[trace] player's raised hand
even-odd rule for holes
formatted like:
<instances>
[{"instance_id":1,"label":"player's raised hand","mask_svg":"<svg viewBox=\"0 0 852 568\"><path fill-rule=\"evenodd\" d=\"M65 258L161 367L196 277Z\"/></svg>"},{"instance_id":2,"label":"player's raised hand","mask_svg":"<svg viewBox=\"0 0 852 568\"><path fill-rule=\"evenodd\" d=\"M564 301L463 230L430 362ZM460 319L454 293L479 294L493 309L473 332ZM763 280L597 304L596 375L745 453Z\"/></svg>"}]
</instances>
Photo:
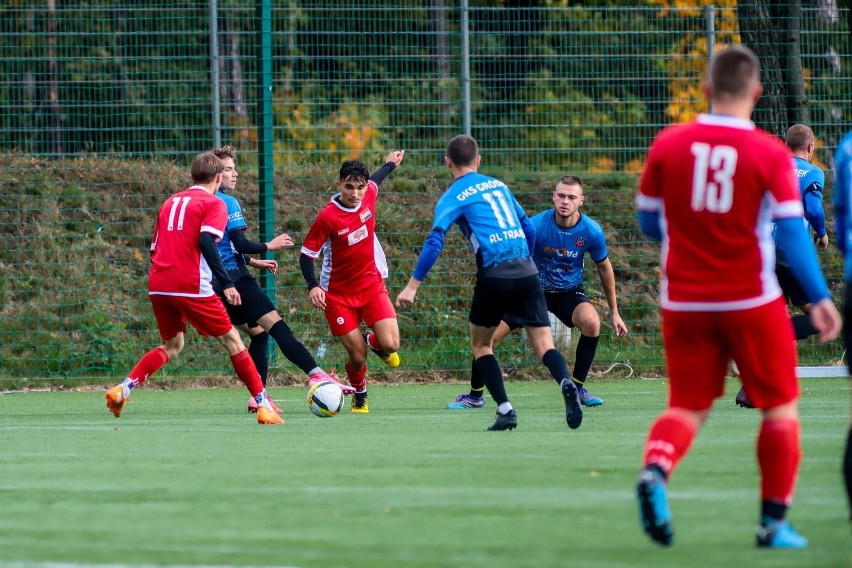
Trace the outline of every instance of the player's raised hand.
<instances>
[{"instance_id":1,"label":"player's raised hand","mask_svg":"<svg viewBox=\"0 0 852 568\"><path fill-rule=\"evenodd\" d=\"M837 309L830 299L825 299L812 305L809 312L811 324L819 331L819 339L821 343L826 343L835 339L841 331L842 325L842 319Z\"/></svg>"},{"instance_id":2,"label":"player's raised hand","mask_svg":"<svg viewBox=\"0 0 852 568\"><path fill-rule=\"evenodd\" d=\"M288 234L284 233L284 234L279 235L274 238L266 244L269 251L274 251L282 249L288 247L293 246L293 240Z\"/></svg>"},{"instance_id":3,"label":"player's raised hand","mask_svg":"<svg viewBox=\"0 0 852 568\"><path fill-rule=\"evenodd\" d=\"M404 157L405 151L403 150L398 150L390 153L388 155L385 163L390 162L394 162L395 166L399 166L402 161Z\"/></svg>"}]
</instances>

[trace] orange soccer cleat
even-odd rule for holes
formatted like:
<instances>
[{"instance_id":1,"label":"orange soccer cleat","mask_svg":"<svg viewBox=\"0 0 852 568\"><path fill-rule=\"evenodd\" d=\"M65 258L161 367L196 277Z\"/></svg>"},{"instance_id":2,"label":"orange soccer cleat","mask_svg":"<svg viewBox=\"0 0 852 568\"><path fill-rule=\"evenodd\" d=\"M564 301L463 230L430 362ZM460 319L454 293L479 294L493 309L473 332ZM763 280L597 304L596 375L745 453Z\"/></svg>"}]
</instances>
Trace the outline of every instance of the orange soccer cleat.
<instances>
[{"instance_id":1,"label":"orange soccer cleat","mask_svg":"<svg viewBox=\"0 0 852 568\"><path fill-rule=\"evenodd\" d=\"M130 400L129 397L125 397L123 387L119 385L108 390L105 394L106 406L115 417L119 418L123 409L124 404Z\"/></svg>"}]
</instances>

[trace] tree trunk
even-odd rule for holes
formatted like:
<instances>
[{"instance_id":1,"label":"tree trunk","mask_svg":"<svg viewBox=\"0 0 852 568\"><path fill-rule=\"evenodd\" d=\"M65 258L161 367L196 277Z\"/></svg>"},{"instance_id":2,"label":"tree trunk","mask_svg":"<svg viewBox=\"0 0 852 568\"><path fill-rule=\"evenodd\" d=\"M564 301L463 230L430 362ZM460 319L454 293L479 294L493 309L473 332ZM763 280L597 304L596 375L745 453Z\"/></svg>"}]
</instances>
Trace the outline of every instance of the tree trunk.
<instances>
[{"instance_id":1,"label":"tree trunk","mask_svg":"<svg viewBox=\"0 0 852 568\"><path fill-rule=\"evenodd\" d=\"M57 49L56 30L56 0L47 0L46 24L48 51L46 77L47 75L47 95L45 103L45 124L47 128L45 139L47 143L47 152L53 154L63 154L63 120L59 96L59 72L56 54Z\"/></svg>"},{"instance_id":2,"label":"tree trunk","mask_svg":"<svg viewBox=\"0 0 852 568\"><path fill-rule=\"evenodd\" d=\"M443 127L449 126L450 122L451 109L449 100L450 96L450 82L451 84L447 28L447 11L443 0L432 0L429 9L429 16L434 36L434 59L436 71L438 78L439 103L441 119L440 124Z\"/></svg>"},{"instance_id":3,"label":"tree trunk","mask_svg":"<svg viewBox=\"0 0 852 568\"><path fill-rule=\"evenodd\" d=\"M801 7L799 0L791 0L783 5L772 0L748 0L737 2L737 15L743 44L751 48L760 59L764 93L754 110L753 119L759 126L776 135L782 136L793 122L807 122L807 108L800 60L798 27L800 19Z\"/></svg>"}]
</instances>

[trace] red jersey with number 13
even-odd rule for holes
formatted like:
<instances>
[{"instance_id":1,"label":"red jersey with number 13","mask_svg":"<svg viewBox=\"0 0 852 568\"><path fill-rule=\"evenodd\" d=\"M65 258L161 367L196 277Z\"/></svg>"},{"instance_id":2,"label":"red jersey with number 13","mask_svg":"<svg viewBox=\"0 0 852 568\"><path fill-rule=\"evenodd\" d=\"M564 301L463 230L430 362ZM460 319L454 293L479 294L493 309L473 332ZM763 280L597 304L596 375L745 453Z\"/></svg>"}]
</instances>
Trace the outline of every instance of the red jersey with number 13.
<instances>
[{"instance_id":1,"label":"red jersey with number 13","mask_svg":"<svg viewBox=\"0 0 852 568\"><path fill-rule=\"evenodd\" d=\"M223 201L211 194L203 187L193 186L168 198L160 208L155 225L153 240L151 244L152 258L149 280L149 294L195 297L206 297L214 294L211 284L212 273L208 264L202 255L199 245L200 234L205 232L213 235L217 243L222 238L227 222L227 210Z\"/></svg>"},{"instance_id":2,"label":"red jersey with number 13","mask_svg":"<svg viewBox=\"0 0 852 568\"><path fill-rule=\"evenodd\" d=\"M303 243L301 252L311 258L317 259L322 253L323 259L319 286L327 292L337 295L345 295L369 288L386 278L388 274L386 258L381 245L375 235L375 205L377 200L378 186L370 179L361 203L356 208L346 208L335 198L340 194L335 194L314 221Z\"/></svg>"},{"instance_id":3,"label":"red jersey with number 13","mask_svg":"<svg viewBox=\"0 0 852 568\"><path fill-rule=\"evenodd\" d=\"M774 271L775 249L771 233L772 219L801 217L803 212L790 152L780 140L756 127L752 121L723 115L700 115L694 122L668 127L661 132L652 145L640 183L637 203L640 210L659 213L663 236L661 256L662 277L660 294L662 308L679 311L719 311L749 309L775 300L781 293Z\"/></svg>"}]
</instances>

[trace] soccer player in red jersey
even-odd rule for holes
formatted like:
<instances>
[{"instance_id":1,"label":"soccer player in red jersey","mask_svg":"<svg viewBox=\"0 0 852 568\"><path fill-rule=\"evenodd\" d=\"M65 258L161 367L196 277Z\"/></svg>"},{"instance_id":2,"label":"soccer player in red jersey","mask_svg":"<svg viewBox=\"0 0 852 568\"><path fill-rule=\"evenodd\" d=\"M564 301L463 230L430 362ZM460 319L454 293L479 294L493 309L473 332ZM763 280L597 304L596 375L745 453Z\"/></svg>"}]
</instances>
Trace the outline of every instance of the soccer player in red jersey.
<instances>
[{"instance_id":1,"label":"soccer player in red jersey","mask_svg":"<svg viewBox=\"0 0 852 568\"><path fill-rule=\"evenodd\" d=\"M375 234L375 209L379 185L391 171L401 163L405 151L392 151L387 157L385 165L371 176L365 164L357 160L346 161L341 165L337 187L339 192L333 196L312 224L301 248L300 266L308 288L310 301L316 309L323 310L333 336L338 337L349 355L345 365L348 380L354 389L351 412L367 414L366 363L368 346L386 364L392 367L399 366L398 350L400 341L397 317L384 281L388 274L385 254ZM322 255L322 266L319 279L315 276L314 261ZM362 319L373 332L360 330Z\"/></svg>"},{"instance_id":2,"label":"soccer player in red jersey","mask_svg":"<svg viewBox=\"0 0 852 568\"><path fill-rule=\"evenodd\" d=\"M237 331L232 325L222 302L213 290L211 280L214 275L221 284L225 298L231 305L241 305L241 298L223 265L216 244L222 238L227 222L227 211L224 202L215 195L221 183L225 163L212 153L206 152L195 157L191 166L192 187L172 195L164 203L158 212L151 249L151 266L149 278L149 296L163 344L147 352L133 368L124 381L106 392L106 406L118 419L132 390L183 350L187 321L202 334L215 337L226 349L236 372L258 404L257 422L263 424L282 424L282 420L271 406L257 370Z\"/></svg>"},{"instance_id":3,"label":"soccer player in red jersey","mask_svg":"<svg viewBox=\"0 0 852 568\"><path fill-rule=\"evenodd\" d=\"M716 53L709 66L705 88L712 112L698 116L694 122L671 126L661 131L650 148L637 195L640 227L647 236L662 241L660 296L663 334L670 391L667 409L652 423L645 446L644 465L636 487L643 528L651 539L665 546L674 542L666 484L707 418L713 401L723 394L729 360L736 361L747 396L764 415L756 444L761 480L761 516L756 545L775 548L802 548L808 543L786 520L801 457L794 333L774 270L775 261L771 225L775 221L779 244L812 304L811 319L823 342L836 338L841 323L802 221L803 209L789 151L781 141L756 127L749 117L762 91L758 59L745 47L733 46Z\"/></svg>"}]
</instances>

